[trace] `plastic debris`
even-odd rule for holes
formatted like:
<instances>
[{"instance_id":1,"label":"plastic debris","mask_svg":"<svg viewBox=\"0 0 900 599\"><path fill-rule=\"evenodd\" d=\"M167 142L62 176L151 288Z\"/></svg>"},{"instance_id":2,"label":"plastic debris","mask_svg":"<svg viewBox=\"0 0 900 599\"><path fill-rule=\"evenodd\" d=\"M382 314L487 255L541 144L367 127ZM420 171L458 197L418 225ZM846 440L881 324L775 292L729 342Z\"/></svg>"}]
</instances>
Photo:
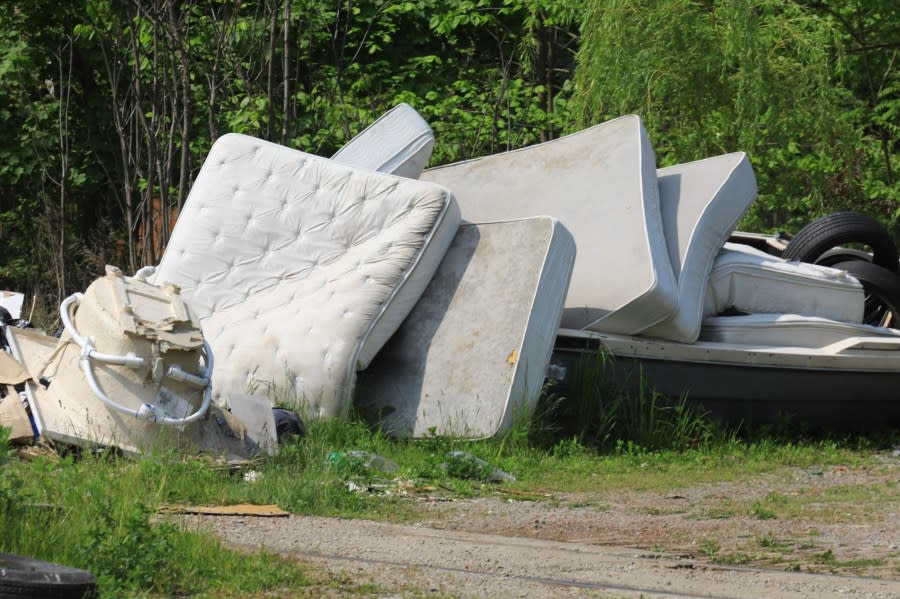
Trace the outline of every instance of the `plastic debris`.
<instances>
[{"instance_id":1,"label":"plastic debris","mask_svg":"<svg viewBox=\"0 0 900 599\"><path fill-rule=\"evenodd\" d=\"M446 461L440 465L451 476L458 478L480 480L488 482L512 482L516 480L515 476L500 469L494 467L485 461L465 451L456 450L446 453Z\"/></svg>"},{"instance_id":2,"label":"plastic debris","mask_svg":"<svg viewBox=\"0 0 900 599\"><path fill-rule=\"evenodd\" d=\"M376 453L363 450L351 450L353 451L343 452L336 451L330 453L328 459L331 464L338 468L359 471L378 470L384 472L395 472L399 467L397 463Z\"/></svg>"}]
</instances>

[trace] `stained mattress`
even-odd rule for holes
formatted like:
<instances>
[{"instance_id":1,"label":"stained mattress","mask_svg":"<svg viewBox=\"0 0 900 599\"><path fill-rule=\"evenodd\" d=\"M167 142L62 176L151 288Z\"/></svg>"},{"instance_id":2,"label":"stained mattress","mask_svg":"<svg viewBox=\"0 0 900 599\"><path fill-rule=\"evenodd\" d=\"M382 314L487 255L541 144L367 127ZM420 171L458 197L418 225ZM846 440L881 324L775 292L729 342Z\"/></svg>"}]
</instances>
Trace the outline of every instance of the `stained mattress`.
<instances>
[{"instance_id":1,"label":"stained mattress","mask_svg":"<svg viewBox=\"0 0 900 599\"><path fill-rule=\"evenodd\" d=\"M846 272L817 265L788 261L742 244L726 243L716 260L707 285L704 304L704 314L709 317L730 309L750 313L798 314L857 324L862 322L865 308L865 293L860 283Z\"/></svg>"},{"instance_id":2,"label":"stained mattress","mask_svg":"<svg viewBox=\"0 0 900 599\"><path fill-rule=\"evenodd\" d=\"M546 216L513 221L462 225L427 290L403 325L378 355L369 368L359 374L357 402L361 412L380 422L383 429L400 436L449 435L482 438L507 430L518 417L526 418L533 410L539 396L558 327L575 256L575 243L570 233L556 220Z\"/></svg>"},{"instance_id":3,"label":"stained mattress","mask_svg":"<svg viewBox=\"0 0 900 599\"><path fill-rule=\"evenodd\" d=\"M364 368L406 316L427 285L457 230L460 214L451 194L439 185L351 168L326 159L243 135L229 134L216 141L196 180L154 278L157 282L174 282L198 319L215 356L214 398L250 392L267 392L313 417L341 416L349 410L356 369Z\"/></svg>"},{"instance_id":4,"label":"stained mattress","mask_svg":"<svg viewBox=\"0 0 900 599\"><path fill-rule=\"evenodd\" d=\"M900 339L900 330L861 324L846 323L818 317L792 314L752 314L740 316L717 316L705 318L699 340L739 345L820 348L854 337L886 337Z\"/></svg>"},{"instance_id":5,"label":"stained mattress","mask_svg":"<svg viewBox=\"0 0 900 599\"><path fill-rule=\"evenodd\" d=\"M677 301L676 283L667 253L659 207L659 194L654 153L639 117L631 114L556 140L518 150L426 170L421 179L442 184L454 192L466 222L490 222L545 215L555 216L570 230L579 247L563 315L564 327L627 334L635 334L672 315Z\"/></svg>"}]
</instances>

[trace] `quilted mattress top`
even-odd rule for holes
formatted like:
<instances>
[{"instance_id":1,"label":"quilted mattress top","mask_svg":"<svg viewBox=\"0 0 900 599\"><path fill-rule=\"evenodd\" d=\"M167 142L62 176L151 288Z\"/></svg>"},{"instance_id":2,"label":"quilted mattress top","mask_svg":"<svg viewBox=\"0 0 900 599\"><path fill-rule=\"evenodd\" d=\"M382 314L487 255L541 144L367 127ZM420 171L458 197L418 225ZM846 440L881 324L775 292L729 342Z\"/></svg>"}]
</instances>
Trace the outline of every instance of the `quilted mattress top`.
<instances>
[{"instance_id":1,"label":"quilted mattress top","mask_svg":"<svg viewBox=\"0 0 900 599\"><path fill-rule=\"evenodd\" d=\"M229 134L215 142L198 176L157 271L156 281L175 283L198 318L215 355L214 396L267 390L313 416L337 416L346 413L356 369L372 356L400 324L425 287L458 226L459 217L452 195L438 185L350 168L333 161L243 135Z\"/></svg>"}]
</instances>

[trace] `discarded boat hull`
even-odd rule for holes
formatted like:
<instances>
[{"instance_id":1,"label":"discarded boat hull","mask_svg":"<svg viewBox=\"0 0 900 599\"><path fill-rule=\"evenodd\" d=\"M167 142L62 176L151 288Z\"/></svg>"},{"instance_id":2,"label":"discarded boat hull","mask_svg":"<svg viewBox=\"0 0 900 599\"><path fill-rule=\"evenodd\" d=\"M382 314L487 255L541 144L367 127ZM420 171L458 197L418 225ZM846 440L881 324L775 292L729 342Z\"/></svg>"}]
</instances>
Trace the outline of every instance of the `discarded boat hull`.
<instances>
[{"instance_id":1,"label":"discarded boat hull","mask_svg":"<svg viewBox=\"0 0 900 599\"><path fill-rule=\"evenodd\" d=\"M62 303L61 315L65 330L60 340L32 330L9 327L5 335L12 354L27 373L25 392L38 434L46 439L82 446L115 446L127 453L138 454L173 446L190 452L203 451L224 455L231 459L244 459L257 451L256 443L246 433L244 425L225 410L210 404L209 378L213 368L212 357L197 324L174 286L155 286L137 278L126 277L117 269L107 266L107 274L90 285L84 294L73 294Z\"/></svg>"},{"instance_id":2,"label":"discarded boat hull","mask_svg":"<svg viewBox=\"0 0 900 599\"><path fill-rule=\"evenodd\" d=\"M900 384L900 341L889 338L853 338L822 348L735 345L700 341L692 344L562 329L559 333L551 361L552 366L563 367L565 373L556 392L567 396L572 393L579 368L590 368L603 352L609 366L603 373L611 377L614 388L635 392L643 382L660 394L676 398L684 396L690 403L701 406L711 417L734 423L771 423L787 420L831 429L866 431L892 428L900 425L900 402L897 395Z\"/></svg>"}]
</instances>

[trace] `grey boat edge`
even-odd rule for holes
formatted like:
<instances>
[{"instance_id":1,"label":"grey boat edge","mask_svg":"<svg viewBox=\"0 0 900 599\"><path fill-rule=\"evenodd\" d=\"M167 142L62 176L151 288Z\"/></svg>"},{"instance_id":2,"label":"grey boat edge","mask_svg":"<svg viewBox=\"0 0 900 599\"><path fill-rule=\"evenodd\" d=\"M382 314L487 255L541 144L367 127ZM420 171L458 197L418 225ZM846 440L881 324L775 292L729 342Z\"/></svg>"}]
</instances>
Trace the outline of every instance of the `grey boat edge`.
<instances>
[{"instance_id":1,"label":"grey boat edge","mask_svg":"<svg viewBox=\"0 0 900 599\"><path fill-rule=\"evenodd\" d=\"M874 431L900 427L900 343L896 339L863 337L849 338L822 348L742 345L710 342L684 343L560 328L551 359L551 368L564 373L556 391L563 396L572 393L579 368L591 368L592 361L605 360L608 367L603 371L614 388L636 392L643 382L660 394L676 398L684 397L711 417L731 423L768 423L789 422L843 431Z\"/></svg>"}]
</instances>

